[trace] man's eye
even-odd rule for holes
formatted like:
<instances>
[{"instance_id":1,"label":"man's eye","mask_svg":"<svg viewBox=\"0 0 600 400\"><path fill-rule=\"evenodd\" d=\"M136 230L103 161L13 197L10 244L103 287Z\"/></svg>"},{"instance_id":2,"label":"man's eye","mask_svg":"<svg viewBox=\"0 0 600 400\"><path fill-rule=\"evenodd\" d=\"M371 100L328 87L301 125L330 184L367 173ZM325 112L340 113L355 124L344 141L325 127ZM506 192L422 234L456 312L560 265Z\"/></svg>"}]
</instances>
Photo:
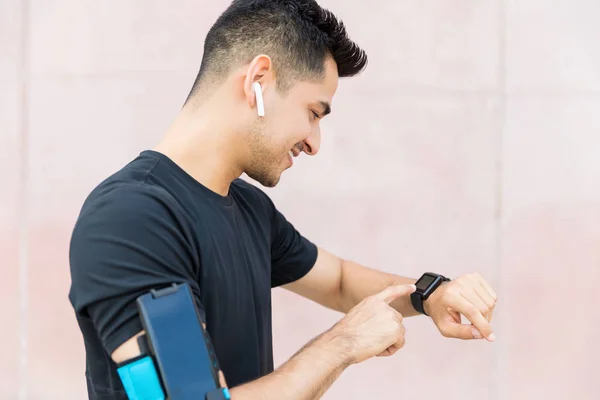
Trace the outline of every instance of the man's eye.
<instances>
[{"instance_id":1,"label":"man's eye","mask_svg":"<svg viewBox=\"0 0 600 400\"><path fill-rule=\"evenodd\" d=\"M313 110L311 110L311 111L314 116L314 117L318 119L319 118L319 114Z\"/></svg>"}]
</instances>

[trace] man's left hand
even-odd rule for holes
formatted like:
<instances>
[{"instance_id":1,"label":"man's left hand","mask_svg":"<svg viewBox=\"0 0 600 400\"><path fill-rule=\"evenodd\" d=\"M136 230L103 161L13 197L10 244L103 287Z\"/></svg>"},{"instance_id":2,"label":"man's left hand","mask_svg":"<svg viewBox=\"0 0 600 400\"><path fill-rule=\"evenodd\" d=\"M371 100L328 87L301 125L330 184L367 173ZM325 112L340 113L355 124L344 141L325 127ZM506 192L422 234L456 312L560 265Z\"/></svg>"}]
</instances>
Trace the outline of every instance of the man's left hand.
<instances>
[{"instance_id":1,"label":"man's left hand","mask_svg":"<svg viewBox=\"0 0 600 400\"><path fill-rule=\"evenodd\" d=\"M490 324L497 299L497 295L491 287L478 273L464 275L456 279L440 285L424 303L424 308L444 337L468 340L484 338L491 342L495 340L495 335ZM461 324L461 314L469 320L472 324Z\"/></svg>"}]
</instances>

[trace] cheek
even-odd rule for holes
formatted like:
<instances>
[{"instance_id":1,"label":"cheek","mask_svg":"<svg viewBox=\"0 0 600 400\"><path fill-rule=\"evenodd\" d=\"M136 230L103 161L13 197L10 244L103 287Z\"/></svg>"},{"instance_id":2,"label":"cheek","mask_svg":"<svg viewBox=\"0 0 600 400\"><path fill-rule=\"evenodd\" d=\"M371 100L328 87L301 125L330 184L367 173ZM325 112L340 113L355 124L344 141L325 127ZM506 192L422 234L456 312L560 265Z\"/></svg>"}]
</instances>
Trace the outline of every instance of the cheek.
<instances>
[{"instance_id":1,"label":"cheek","mask_svg":"<svg viewBox=\"0 0 600 400\"><path fill-rule=\"evenodd\" d=\"M292 132L297 142L301 141L307 138L311 133L312 127L311 120L308 115L308 112L298 112L294 119L295 120L294 124L290 126Z\"/></svg>"},{"instance_id":2,"label":"cheek","mask_svg":"<svg viewBox=\"0 0 600 400\"><path fill-rule=\"evenodd\" d=\"M265 122L267 122L267 135L271 138L273 148L280 148L285 152L289 151L293 146L309 137L311 133L312 127L308 109L304 110L304 108L296 105L292 106L280 107L277 112L272 114Z\"/></svg>"},{"instance_id":3,"label":"cheek","mask_svg":"<svg viewBox=\"0 0 600 400\"><path fill-rule=\"evenodd\" d=\"M295 144L304 140L311 134L311 123L306 115L297 115L289 115L286 117L274 119L268 130L272 133L274 138L288 149Z\"/></svg>"}]
</instances>

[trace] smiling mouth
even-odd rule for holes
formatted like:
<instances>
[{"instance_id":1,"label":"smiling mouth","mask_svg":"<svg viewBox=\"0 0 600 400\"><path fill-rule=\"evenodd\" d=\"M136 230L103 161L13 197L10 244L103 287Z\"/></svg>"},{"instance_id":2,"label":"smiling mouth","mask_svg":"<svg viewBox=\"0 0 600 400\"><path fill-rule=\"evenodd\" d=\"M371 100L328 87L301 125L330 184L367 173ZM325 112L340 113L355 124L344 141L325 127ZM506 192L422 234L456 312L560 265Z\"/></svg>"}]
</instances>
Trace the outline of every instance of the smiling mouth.
<instances>
[{"instance_id":1,"label":"smiling mouth","mask_svg":"<svg viewBox=\"0 0 600 400\"><path fill-rule=\"evenodd\" d=\"M288 151L288 157L291 167L294 163L293 157L294 158L295 158L299 156L302 152L302 148L299 148L298 144Z\"/></svg>"}]
</instances>

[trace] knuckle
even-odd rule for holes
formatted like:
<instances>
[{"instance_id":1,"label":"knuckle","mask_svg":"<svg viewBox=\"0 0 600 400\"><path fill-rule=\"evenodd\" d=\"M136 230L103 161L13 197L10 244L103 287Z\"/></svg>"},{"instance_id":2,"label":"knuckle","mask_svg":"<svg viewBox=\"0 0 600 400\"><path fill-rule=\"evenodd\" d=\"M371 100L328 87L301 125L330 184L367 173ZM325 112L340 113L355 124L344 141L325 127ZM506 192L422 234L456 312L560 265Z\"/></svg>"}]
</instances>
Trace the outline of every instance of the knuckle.
<instances>
[{"instance_id":1,"label":"knuckle","mask_svg":"<svg viewBox=\"0 0 600 400\"><path fill-rule=\"evenodd\" d=\"M400 331L403 331L404 330L404 326L401 320L397 319L396 322L397 329Z\"/></svg>"},{"instance_id":2,"label":"knuckle","mask_svg":"<svg viewBox=\"0 0 600 400\"><path fill-rule=\"evenodd\" d=\"M402 340L403 340L404 336L405 335L401 332L399 330L395 336L396 342L398 342Z\"/></svg>"}]
</instances>

